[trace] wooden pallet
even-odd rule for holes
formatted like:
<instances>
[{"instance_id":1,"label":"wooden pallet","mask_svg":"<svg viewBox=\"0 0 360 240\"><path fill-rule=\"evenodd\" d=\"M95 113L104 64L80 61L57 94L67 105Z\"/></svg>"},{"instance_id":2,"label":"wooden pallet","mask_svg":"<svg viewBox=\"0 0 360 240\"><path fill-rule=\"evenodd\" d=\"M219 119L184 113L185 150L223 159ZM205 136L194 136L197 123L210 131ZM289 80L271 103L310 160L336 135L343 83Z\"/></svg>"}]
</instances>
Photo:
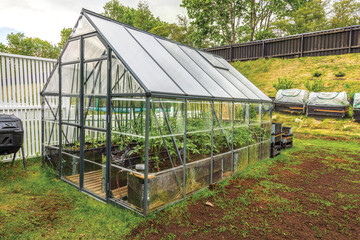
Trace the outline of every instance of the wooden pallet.
<instances>
[{"instance_id":1,"label":"wooden pallet","mask_svg":"<svg viewBox=\"0 0 360 240\"><path fill-rule=\"evenodd\" d=\"M102 170L95 170L97 171L93 171L84 173L84 189L85 189L91 192L104 198L106 197L106 192L102 190ZM118 188L112 189L112 193L114 198L120 198L120 194L121 196L122 197L127 196L127 186L126 186ZM77 185L79 184L79 180L80 176L79 174L75 174L77 175L65 176L65 179L70 180L68 181L72 182Z\"/></svg>"}]
</instances>

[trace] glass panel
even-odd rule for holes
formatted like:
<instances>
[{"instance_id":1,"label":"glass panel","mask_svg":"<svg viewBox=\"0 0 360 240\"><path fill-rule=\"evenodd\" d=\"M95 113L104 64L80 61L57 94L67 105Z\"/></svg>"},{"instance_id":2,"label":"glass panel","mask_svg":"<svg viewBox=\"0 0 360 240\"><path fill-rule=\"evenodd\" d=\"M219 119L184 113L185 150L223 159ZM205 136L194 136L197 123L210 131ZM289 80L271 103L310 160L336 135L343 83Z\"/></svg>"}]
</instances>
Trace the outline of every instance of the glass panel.
<instances>
[{"instance_id":1,"label":"glass panel","mask_svg":"<svg viewBox=\"0 0 360 240\"><path fill-rule=\"evenodd\" d=\"M114 48L113 50L121 56L129 67L135 72L138 77L150 91L157 92L161 92L183 94L183 93L145 51L126 30L122 25L93 16L88 16L96 25L101 33L103 34L108 42L111 42Z\"/></svg>"},{"instance_id":2,"label":"glass panel","mask_svg":"<svg viewBox=\"0 0 360 240\"><path fill-rule=\"evenodd\" d=\"M186 195L189 195L199 190L209 186L210 182L211 166L211 158L209 157L204 159L187 164L186 169L186 186L185 184Z\"/></svg>"},{"instance_id":3,"label":"glass panel","mask_svg":"<svg viewBox=\"0 0 360 240\"><path fill-rule=\"evenodd\" d=\"M78 186L80 177L80 157L79 159L80 153L80 128L66 125L62 125L62 144L63 142L62 149L62 177Z\"/></svg>"},{"instance_id":4,"label":"glass panel","mask_svg":"<svg viewBox=\"0 0 360 240\"><path fill-rule=\"evenodd\" d=\"M58 66L56 63L55 70L54 68L52 76L48 79L46 84L43 90L44 93L55 93L59 94L60 93L59 88L59 75Z\"/></svg>"},{"instance_id":5,"label":"glass panel","mask_svg":"<svg viewBox=\"0 0 360 240\"><path fill-rule=\"evenodd\" d=\"M62 115L62 122L66 122L74 124L80 124L80 98L78 97L62 97L62 109L61 107Z\"/></svg>"},{"instance_id":6,"label":"glass panel","mask_svg":"<svg viewBox=\"0 0 360 240\"><path fill-rule=\"evenodd\" d=\"M182 198L183 188L183 148L184 136L173 137L175 138L169 137L151 139L149 143L149 169L150 173L155 173L155 177L151 179L150 190L150 197L149 210L152 211Z\"/></svg>"},{"instance_id":7,"label":"glass panel","mask_svg":"<svg viewBox=\"0 0 360 240\"><path fill-rule=\"evenodd\" d=\"M212 55L212 54L204 52L205 51L197 51L204 57L215 67L227 69L229 69L225 66L215 58L216 57Z\"/></svg>"},{"instance_id":8,"label":"glass panel","mask_svg":"<svg viewBox=\"0 0 360 240\"><path fill-rule=\"evenodd\" d=\"M107 159L106 150L106 133L102 132L85 129L85 134L84 157L84 187L86 190L104 198L106 197L106 163Z\"/></svg>"},{"instance_id":9,"label":"glass panel","mask_svg":"<svg viewBox=\"0 0 360 240\"><path fill-rule=\"evenodd\" d=\"M267 96L259 89L245 77L237 70L230 64L224 59L220 58L217 59L222 63L222 64L230 69L229 71L240 81L245 85L246 85L248 89L249 89L260 98L263 100L267 101L271 101L271 99Z\"/></svg>"},{"instance_id":10,"label":"glass panel","mask_svg":"<svg viewBox=\"0 0 360 240\"><path fill-rule=\"evenodd\" d=\"M84 102L84 114L85 126L99 128L106 129L106 97L85 97Z\"/></svg>"},{"instance_id":11,"label":"glass panel","mask_svg":"<svg viewBox=\"0 0 360 240\"><path fill-rule=\"evenodd\" d=\"M130 32L149 53L155 60L170 76L180 87L186 93L190 95L209 96L211 95L189 74L163 47L153 36L143 33L139 31L129 29Z\"/></svg>"},{"instance_id":12,"label":"glass panel","mask_svg":"<svg viewBox=\"0 0 360 240\"><path fill-rule=\"evenodd\" d=\"M64 63L72 61L79 61L80 59L80 41L78 40L74 40L76 41L70 41L65 48L63 53L61 57L61 63Z\"/></svg>"},{"instance_id":13,"label":"glass panel","mask_svg":"<svg viewBox=\"0 0 360 240\"><path fill-rule=\"evenodd\" d=\"M130 136L145 137L145 120L146 112L145 103L145 99L137 98L112 98L112 103L111 107L112 111L112 133L119 133Z\"/></svg>"},{"instance_id":14,"label":"glass panel","mask_svg":"<svg viewBox=\"0 0 360 240\"><path fill-rule=\"evenodd\" d=\"M92 36L94 37L89 37L84 39L84 59L87 60L104 57L108 56L107 55L107 51L105 47L102 42L101 42L97 36Z\"/></svg>"},{"instance_id":15,"label":"glass panel","mask_svg":"<svg viewBox=\"0 0 360 240\"><path fill-rule=\"evenodd\" d=\"M262 104L262 140L267 140L271 139L271 125L272 127L271 118L272 104Z\"/></svg>"},{"instance_id":16,"label":"glass panel","mask_svg":"<svg viewBox=\"0 0 360 240\"><path fill-rule=\"evenodd\" d=\"M59 112L59 96L45 96L43 97L44 99L44 120L51 121L58 121Z\"/></svg>"},{"instance_id":17,"label":"glass panel","mask_svg":"<svg viewBox=\"0 0 360 240\"><path fill-rule=\"evenodd\" d=\"M46 164L47 164L52 168L58 173L58 168L59 152L58 148L59 142L59 126L57 122L51 121L44 121L44 130L43 128L44 136L43 143L44 149L44 153L43 157Z\"/></svg>"},{"instance_id":18,"label":"glass panel","mask_svg":"<svg viewBox=\"0 0 360 240\"><path fill-rule=\"evenodd\" d=\"M213 174L213 182L215 182L225 178L231 175L233 161L232 160L232 123L233 125L232 116L232 109L233 105L232 102L214 102L214 138L213 149L214 153Z\"/></svg>"},{"instance_id":19,"label":"glass panel","mask_svg":"<svg viewBox=\"0 0 360 240\"><path fill-rule=\"evenodd\" d=\"M247 125L249 122L249 117L248 112L249 108L249 104L245 103L241 103L235 102L234 105L234 125L236 126Z\"/></svg>"},{"instance_id":20,"label":"glass panel","mask_svg":"<svg viewBox=\"0 0 360 240\"><path fill-rule=\"evenodd\" d=\"M46 164L55 171L56 175L58 175L59 171L59 164L58 158L59 160L59 149L51 146L44 146L44 152L43 156L45 164Z\"/></svg>"},{"instance_id":21,"label":"glass panel","mask_svg":"<svg viewBox=\"0 0 360 240\"><path fill-rule=\"evenodd\" d=\"M151 111L150 115L151 119L150 132L150 137L158 137L172 135L178 135L183 136L185 131L185 120L184 116L185 104L184 100L164 99L156 99L151 101Z\"/></svg>"},{"instance_id":22,"label":"glass panel","mask_svg":"<svg viewBox=\"0 0 360 240\"><path fill-rule=\"evenodd\" d=\"M205 101L188 101L187 106L187 133L208 132L211 134L212 126L212 109L211 102Z\"/></svg>"},{"instance_id":23,"label":"glass panel","mask_svg":"<svg viewBox=\"0 0 360 240\"><path fill-rule=\"evenodd\" d=\"M248 99L259 100L260 98L250 90L240 81L233 75L229 71L221 69L218 69L219 72L231 83L240 91L241 91L242 95L248 98Z\"/></svg>"},{"instance_id":24,"label":"glass panel","mask_svg":"<svg viewBox=\"0 0 360 240\"><path fill-rule=\"evenodd\" d=\"M197 62L195 62L188 56L186 54L179 46L169 41L158 39L161 44L175 57L190 74L213 96L227 98L232 97L223 89L204 71L197 65Z\"/></svg>"},{"instance_id":25,"label":"glass panel","mask_svg":"<svg viewBox=\"0 0 360 240\"><path fill-rule=\"evenodd\" d=\"M255 143L257 144L249 145L249 165L253 164L259 161L260 159L261 143Z\"/></svg>"},{"instance_id":26,"label":"glass panel","mask_svg":"<svg viewBox=\"0 0 360 240\"><path fill-rule=\"evenodd\" d=\"M80 94L80 64L72 64L70 65L65 65L61 67L62 91L63 94Z\"/></svg>"},{"instance_id":27,"label":"glass panel","mask_svg":"<svg viewBox=\"0 0 360 240\"><path fill-rule=\"evenodd\" d=\"M246 96L223 76L218 71L218 70L227 71L220 69L216 69L207 61L195 50L188 47L182 46L181 45L181 49L187 53L198 66L212 78L215 82L229 93L232 97L237 98L242 98L247 99L247 96ZM206 86L208 85L203 85Z\"/></svg>"},{"instance_id":28,"label":"glass panel","mask_svg":"<svg viewBox=\"0 0 360 240\"><path fill-rule=\"evenodd\" d=\"M262 148L261 153L261 160L265 160L270 158L271 141L272 140L266 140L268 141L263 141L262 143L261 150Z\"/></svg>"},{"instance_id":29,"label":"glass panel","mask_svg":"<svg viewBox=\"0 0 360 240\"><path fill-rule=\"evenodd\" d=\"M135 79L131 74L123 65L120 60L113 56L112 59L112 93L116 94L117 93L127 93L125 94L134 93L143 93L145 92L138 82Z\"/></svg>"},{"instance_id":30,"label":"glass panel","mask_svg":"<svg viewBox=\"0 0 360 240\"><path fill-rule=\"evenodd\" d=\"M106 96L107 94L107 60L101 60L103 61L85 63L84 66L84 73L85 77L84 82L84 94L90 96L88 95L93 95L93 94Z\"/></svg>"},{"instance_id":31,"label":"glass panel","mask_svg":"<svg viewBox=\"0 0 360 240\"><path fill-rule=\"evenodd\" d=\"M245 170L248 165L248 160L249 148L247 147L242 147L244 148L236 149L234 151L234 170L235 172L239 172Z\"/></svg>"},{"instance_id":32,"label":"glass panel","mask_svg":"<svg viewBox=\"0 0 360 240\"><path fill-rule=\"evenodd\" d=\"M113 200L120 203L131 207L141 212L143 208L143 198L144 194L143 190L144 186L144 174L145 150L144 138L140 137L131 136L113 132L112 135L112 149L110 175L110 188L111 190L110 195ZM151 185L152 176L150 173L149 178L149 185Z\"/></svg>"},{"instance_id":33,"label":"glass panel","mask_svg":"<svg viewBox=\"0 0 360 240\"><path fill-rule=\"evenodd\" d=\"M172 170L164 172L157 174L155 178L150 179L149 183L149 192L150 194L148 210L151 212L156 210L164 206L164 205L172 203L177 200L181 199L183 195L183 166L180 166Z\"/></svg>"},{"instance_id":34,"label":"glass panel","mask_svg":"<svg viewBox=\"0 0 360 240\"><path fill-rule=\"evenodd\" d=\"M82 35L93 32L95 32L95 30L84 16L81 16L78 22L78 24L77 26L73 31L71 35L71 37L74 37Z\"/></svg>"}]
</instances>

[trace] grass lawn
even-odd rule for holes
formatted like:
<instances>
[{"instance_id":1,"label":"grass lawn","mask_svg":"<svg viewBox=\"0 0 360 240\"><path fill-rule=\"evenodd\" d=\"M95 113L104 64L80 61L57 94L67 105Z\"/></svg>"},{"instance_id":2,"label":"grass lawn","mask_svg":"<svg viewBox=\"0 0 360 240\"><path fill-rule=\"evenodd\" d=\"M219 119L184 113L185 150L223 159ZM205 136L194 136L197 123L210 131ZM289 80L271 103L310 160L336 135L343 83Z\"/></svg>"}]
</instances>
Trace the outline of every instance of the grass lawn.
<instances>
[{"instance_id":1,"label":"grass lawn","mask_svg":"<svg viewBox=\"0 0 360 240\"><path fill-rule=\"evenodd\" d=\"M64 239L106 239L110 238L165 239L237 239L242 238L257 239L272 238L307 239L315 237L345 239L360 239L360 149L358 140L343 141L309 138L309 135L299 134L295 141L295 146L275 158L260 162L224 182L202 191L187 200L145 219L130 211L102 203L79 192L74 188L56 179L54 173L49 169L41 167L40 160L30 160L28 172L24 172L19 161L13 168L8 164L0 164L0 238L13 239ZM210 202L213 206L209 206L205 203Z\"/></svg>"},{"instance_id":2,"label":"grass lawn","mask_svg":"<svg viewBox=\"0 0 360 240\"><path fill-rule=\"evenodd\" d=\"M278 78L285 78L294 81L293 88L305 89L304 82L308 79L314 78L313 74L316 70L322 74L319 78L323 80L325 87L324 91L346 91L349 95L360 91L360 70L359 66L360 56L359 52L354 54L336 55L332 56L308 57L289 59L272 58L270 59L260 59L252 61L240 61L232 63L237 69L266 94L275 97L277 92L272 84L277 82ZM342 77L337 77L334 75L340 71L346 74Z\"/></svg>"}]
</instances>

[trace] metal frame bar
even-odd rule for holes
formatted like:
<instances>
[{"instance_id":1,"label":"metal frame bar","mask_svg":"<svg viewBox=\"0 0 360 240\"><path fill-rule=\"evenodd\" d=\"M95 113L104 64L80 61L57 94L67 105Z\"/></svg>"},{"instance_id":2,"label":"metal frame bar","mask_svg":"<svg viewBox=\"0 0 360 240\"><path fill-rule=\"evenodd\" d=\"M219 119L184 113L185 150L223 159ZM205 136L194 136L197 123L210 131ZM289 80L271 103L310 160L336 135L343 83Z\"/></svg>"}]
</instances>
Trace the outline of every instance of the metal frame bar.
<instances>
[{"instance_id":1,"label":"metal frame bar","mask_svg":"<svg viewBox=\"0 0 360 240\"><path fill-rule=\"evenodd\" d=\"M148 206L147 202L148 194L148 181L149 161L149 134L150 114L150 99L148 96L146 99L146 114L145 133L145 163L144 182L143 202L143 213L146 217L148 209Z\"/></svg>"},{"instance_id":2,"label":"metal frame bar","mask_svg":"<svg viewBox=\"0 0 360 240\"><path fill-rule=\"evenodd\" d=\"M80 88L80 181L79 186L80 190L82 190L84 186L84 151L85 139L84 118L84 67L84 41L82 36L80 36Z\"/></svg>"},{"instance_id":3,"label":"metal frame bar","mask_svg":"<svg viewBox=\"0 0 360 240\"><path fill-rule=\"evenodd\" d=\"M59 65L58 69L59 79L59 108L58 106L59 112L59 160L58 158L59 177L61 180L62 174L62 110L61 112L62 104L62 76L61 71L62 67L61 64L61 60L59 57Z\"/></svg>"},{"instance_id":4,"label":"metal frame bar","mask_svg":"<svg viewBox=\"0 0 360 240\"><path fill-rule=\"evenodd\" d=\"M112 121L111 106L111 78L112 74L111 57L111 52L112 52L110 47L108 47L107 68L107 94L106 117L107 121L106 126L106 200L108 203L110 196L110 176L111 156L111 125Z\"/></svg>"}]
</instances>

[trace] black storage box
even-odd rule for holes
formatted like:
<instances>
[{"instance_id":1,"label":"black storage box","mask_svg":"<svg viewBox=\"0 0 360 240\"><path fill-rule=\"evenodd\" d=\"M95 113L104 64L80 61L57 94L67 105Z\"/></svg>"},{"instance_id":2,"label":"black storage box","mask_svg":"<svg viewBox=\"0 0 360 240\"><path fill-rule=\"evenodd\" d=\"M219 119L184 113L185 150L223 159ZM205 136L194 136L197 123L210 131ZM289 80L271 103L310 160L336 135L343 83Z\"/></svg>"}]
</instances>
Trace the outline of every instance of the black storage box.
<instances>
[{"instance_id":1,"label":"black storage box","mask_svg":"<svg viewBox=\"0 0 360 240\"><path fill-rule=\"evenodd\" d=\"M353 119L358 122L360 122L360 109L356 108L358 109L353 109Z\"/></svg>"},{"instance_id":2,"label":"black storage box","mask_svg":"<svg viewBox=\"0 0 360 240\"><path fill-rule=\"evenodd\" d=\"M0 155L6 155L10 154L17 153L17 152L23 144L23 138L24 132L21 120L18 118L14 116L10 115L4 115L0 114Z\"/></svg>"}]
</instances>

